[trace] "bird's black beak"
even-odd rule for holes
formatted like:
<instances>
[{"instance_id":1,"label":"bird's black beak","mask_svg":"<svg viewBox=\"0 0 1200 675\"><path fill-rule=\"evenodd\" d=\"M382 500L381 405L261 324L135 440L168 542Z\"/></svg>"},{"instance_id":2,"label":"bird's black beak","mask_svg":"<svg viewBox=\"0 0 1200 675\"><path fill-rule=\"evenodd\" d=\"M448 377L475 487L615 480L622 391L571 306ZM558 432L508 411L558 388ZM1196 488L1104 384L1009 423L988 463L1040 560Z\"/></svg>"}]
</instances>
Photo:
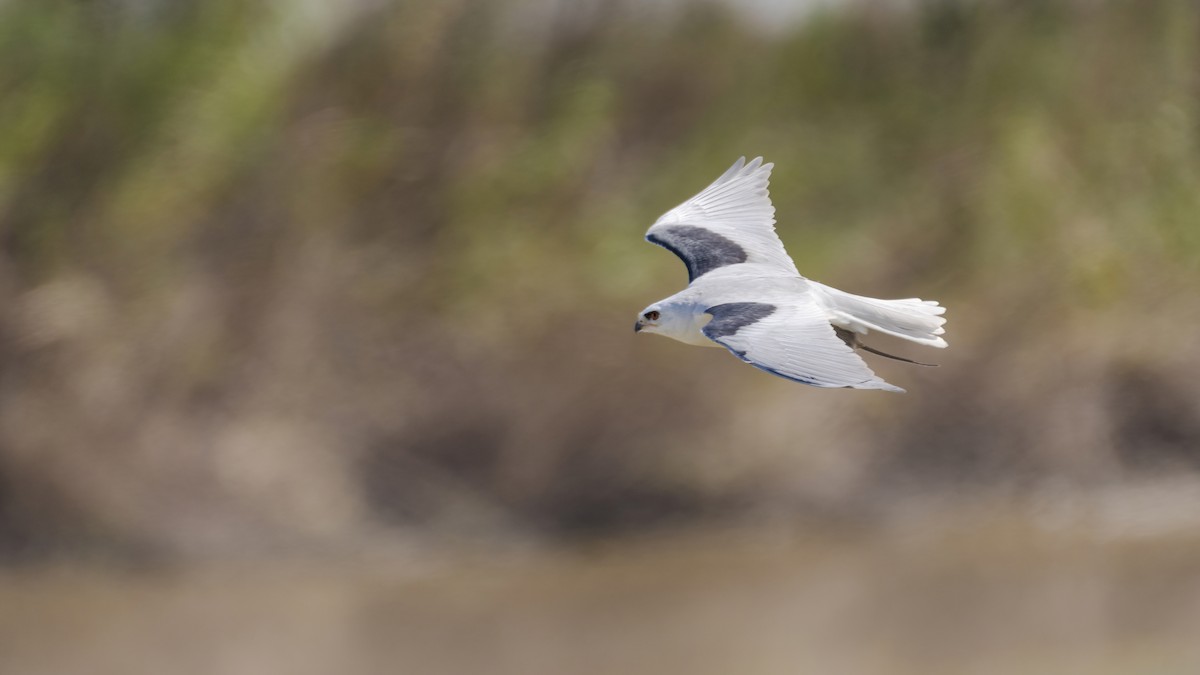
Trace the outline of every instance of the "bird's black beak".
<instances>
[{"instance_id":1,"label":"bird's black beak","mask_svg":"<svg viewBox=\"0 0 1200 675\"><path fill-rule=\"evenodd\" d=\"M637 333L641 331L643 327L644 324L639 320L639 321L635 322L635 326L634 330L636 334Z\"/></svg>"}]
</instances>

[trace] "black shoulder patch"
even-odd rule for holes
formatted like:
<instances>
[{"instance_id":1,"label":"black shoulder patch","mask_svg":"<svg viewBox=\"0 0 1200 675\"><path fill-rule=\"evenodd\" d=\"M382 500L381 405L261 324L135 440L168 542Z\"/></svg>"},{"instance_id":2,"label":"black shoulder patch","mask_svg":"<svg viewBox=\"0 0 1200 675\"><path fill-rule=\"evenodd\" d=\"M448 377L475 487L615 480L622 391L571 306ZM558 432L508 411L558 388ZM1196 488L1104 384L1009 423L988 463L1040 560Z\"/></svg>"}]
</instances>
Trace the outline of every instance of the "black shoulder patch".
<instances>
[{"instance_id":1,"label":"black shoulder patch","mask_svg":"<svg viewBox=\"0 0 1200 675\"><path fill-rule=\"evenodd\" d=\"M688 225L674 225L648 235L647 240L668 249L682 259L688 270L689 282L713 270L724 266L746 262L747 255L744 249L733 241L717 233L700 227Z\"/></svg>"},{"instance_id":2,"label":"black shoulder patch","mask_svg":"<svg viewBox=\"0 0 1200 675\"><path fill-rule=\"evenodd\" d=\"M735 334L742 328L757 322L773 314L777 310L774 305L764 303L746 302L718 304L705 311L714 317L708 324L703 327L702 332L709 338L715 340Z\"/></svg>"}]
</instances>

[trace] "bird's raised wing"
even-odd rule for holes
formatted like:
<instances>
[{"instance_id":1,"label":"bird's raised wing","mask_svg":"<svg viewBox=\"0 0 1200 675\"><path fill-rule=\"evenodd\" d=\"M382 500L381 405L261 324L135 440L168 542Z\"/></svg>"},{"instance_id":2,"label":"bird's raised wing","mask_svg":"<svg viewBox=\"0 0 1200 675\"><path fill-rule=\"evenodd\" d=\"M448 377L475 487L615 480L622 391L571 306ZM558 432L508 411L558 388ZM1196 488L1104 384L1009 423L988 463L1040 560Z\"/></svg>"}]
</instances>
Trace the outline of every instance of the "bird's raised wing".
<instances>
[{"instance_id":1,"label":"bird's raised wing","mask_svg":"<svg viewBox=\"0 0 1200 675\"><path fill-rule=\"evenodd\" d=\"M687 267L690 282L711 271L729 265L744 263L760 263L781 273L799 275L774 229L774 208L768 195L768 184L773 164L766 163L759 157L746 164L744 156L705 190L661 216L647 232L646 239L671 251L681 258Z\"/></svg>"},{"instance_id":2,"label":"bird's raised wing","mask_svg":"<svg viewBox=\"0 0 1200 675\"><path fill-rule=\"evenodd\" d=\"M785 303L755 302L730 302L716 305L705 310L714 318L701 330L707 337L723 346L744 361L760 369L787 379L818 387L835 388L879 389L898 392L905 391L880 379L854 351L836 335L823 309L812 301L801 299Z\"/></svg>"}]
</instances>

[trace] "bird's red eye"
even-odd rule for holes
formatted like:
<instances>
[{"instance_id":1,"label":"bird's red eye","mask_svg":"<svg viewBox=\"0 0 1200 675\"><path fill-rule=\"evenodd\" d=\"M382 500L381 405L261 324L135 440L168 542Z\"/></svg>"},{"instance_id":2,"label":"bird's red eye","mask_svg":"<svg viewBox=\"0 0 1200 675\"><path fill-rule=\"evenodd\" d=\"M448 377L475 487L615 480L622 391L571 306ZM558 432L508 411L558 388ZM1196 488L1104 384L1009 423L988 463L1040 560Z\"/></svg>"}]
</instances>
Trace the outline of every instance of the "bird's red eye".
<instances>
[{"instance_id":1,"label":"bird's red eye","mask_svg":"<svg viewBox=\"0 0 1200 675\"><path fill-rule=\"evenodd\" d=\"M655 321L659 319L660 315L659 311L652 311L645 313L644 317L650 321Z\"/></svg>"}]
</instances>

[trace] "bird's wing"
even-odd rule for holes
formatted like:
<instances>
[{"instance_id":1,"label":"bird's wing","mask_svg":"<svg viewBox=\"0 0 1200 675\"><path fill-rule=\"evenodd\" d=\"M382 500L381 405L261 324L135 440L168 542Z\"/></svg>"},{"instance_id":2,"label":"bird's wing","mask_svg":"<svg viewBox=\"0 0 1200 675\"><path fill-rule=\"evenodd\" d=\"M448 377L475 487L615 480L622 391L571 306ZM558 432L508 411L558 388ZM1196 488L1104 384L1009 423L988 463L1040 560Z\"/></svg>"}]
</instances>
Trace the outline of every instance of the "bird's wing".
<instances>
[{"instance_id":1,"label":"bird's wing","mask_svg":"<svg viewBox=\"0 0 1200 675\"><path fill-rule=\"evenodd\" d=\"M845 342L837 337L823 309L810 299L800 298L784 302L731 302L715 305L705 311L714 318L701 330L707 337L723 346L744 361L760 369L787 379L818 387L835 388L879 389L898 392L905 391L880 379Z\"/></svg>"},{"instance_id":2,"label":"bird's wing","mask_svg":"<svg viewBox=\"0 0 1200 675\"><path fill-rule=\"evenodd\" d=\"M729 265L744 263L760 263L781 273L799 275L774 229L774 209L768 193L768 184L773 164L766 163L759 157L746 164L744 156L705 190L661 216L648 230L646 239L671 251L683 260L689 273L689 282L713 270Z\"/></svg>"}]
</instances>

